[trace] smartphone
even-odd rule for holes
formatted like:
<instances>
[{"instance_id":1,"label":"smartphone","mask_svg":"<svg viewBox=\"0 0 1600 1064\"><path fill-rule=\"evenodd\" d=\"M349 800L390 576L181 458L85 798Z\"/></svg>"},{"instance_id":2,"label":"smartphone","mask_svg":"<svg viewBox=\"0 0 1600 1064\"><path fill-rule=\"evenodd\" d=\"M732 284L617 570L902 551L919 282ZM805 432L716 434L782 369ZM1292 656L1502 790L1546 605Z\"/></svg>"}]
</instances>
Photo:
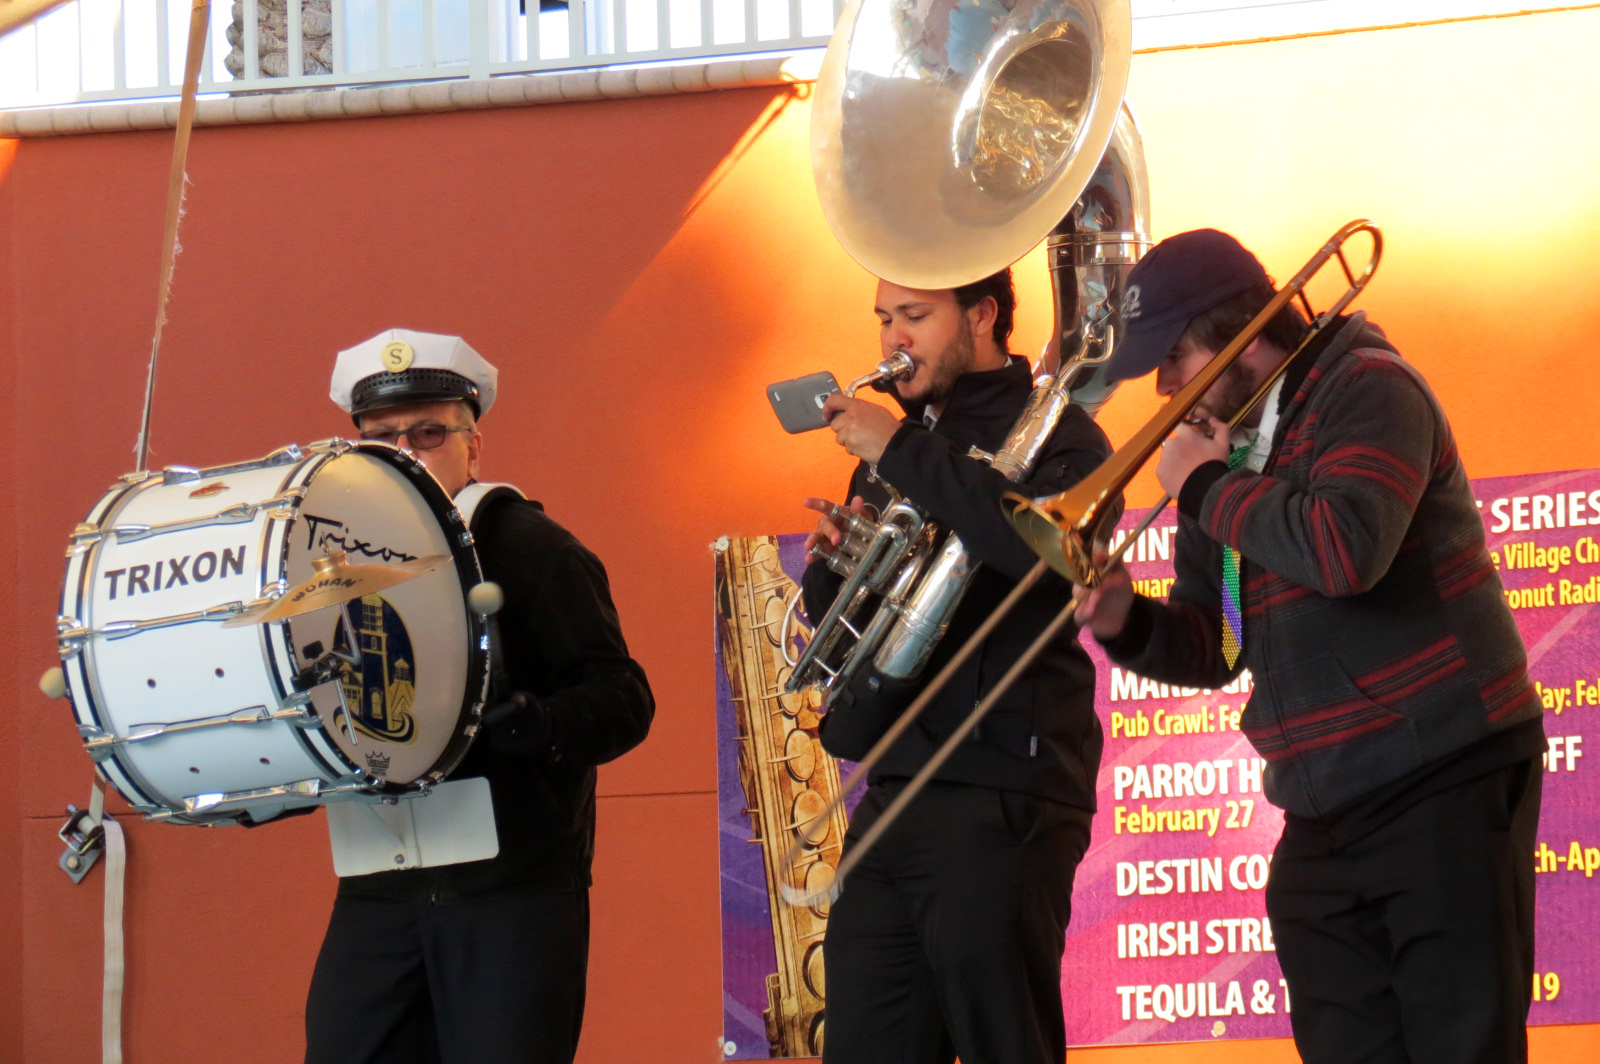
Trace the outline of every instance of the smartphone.
<instances>
[{"instance_id":1,"label":"smartphone","mask_svg":"<svg viewBox=\"0 0 1600 1064\"><path fill-rule=\"evenodd\" d=\"M805 432L825 427L828 422L821 409L828 396L839 391L839 386L832 373L824 371L772 384L767 387L768 399L783 428L791 434Z\"/></svg>"}]
</instances>

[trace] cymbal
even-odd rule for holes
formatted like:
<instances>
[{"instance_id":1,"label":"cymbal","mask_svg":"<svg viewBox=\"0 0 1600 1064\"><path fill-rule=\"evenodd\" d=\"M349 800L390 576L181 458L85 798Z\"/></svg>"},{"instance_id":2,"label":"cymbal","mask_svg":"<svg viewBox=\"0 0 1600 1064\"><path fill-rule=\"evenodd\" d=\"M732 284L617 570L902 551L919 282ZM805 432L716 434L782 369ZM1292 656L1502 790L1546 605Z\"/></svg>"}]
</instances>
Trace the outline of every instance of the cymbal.
<instances>
[{"instance_id":1,"label":"cymbal","mask_svg":"<svg viewBox=\"0 0 1600 1064\"><path fill-rule=\"evenodd\" d=\"M269 603L243 612L222 623L224 629L270 622L300 615L328 606L341 604L407 581L451 560L450 555L434 555L394 564L350 564L345 551L335 551L325 556L312 559L314 573L311 578Z\"/></svg>"}]
</instances>

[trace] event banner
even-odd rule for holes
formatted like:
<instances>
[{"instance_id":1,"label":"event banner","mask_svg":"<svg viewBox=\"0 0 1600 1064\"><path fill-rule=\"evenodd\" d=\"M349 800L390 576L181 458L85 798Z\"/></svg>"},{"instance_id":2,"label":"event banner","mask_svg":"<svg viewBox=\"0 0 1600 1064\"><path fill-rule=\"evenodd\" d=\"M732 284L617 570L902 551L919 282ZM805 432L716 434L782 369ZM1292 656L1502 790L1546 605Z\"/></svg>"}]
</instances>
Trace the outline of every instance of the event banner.
<instances>
[{"instance_id":1,"label":"event banner","mask_svg":"<svg viewBox=\"0 0 1600 1064\"><path fill-rule=\"evenodd\" d=\"M1083 640L1097 667L1096 705L1106 737L1093 842L1079 870L1062 969L1063 995L1070 1044L1093 1045L1288 1036L1291 1001L1277 965L1262 895L1282 817L1262 796L1263 763L1237 729L1252 683L1248 673L1222 691L1175 688L1117 669L1087 636ZM717 553L717 662L725 1007L723 1054L730 1059L815 1055L825 1035L826 990L821 963L828 907L793 908L776 895L780 878L813 885L830 877L846 821L808 828L806 855L789 870L780 861L797 834L837 792L842 771L815 741L820 701L814 691L784 692L790 661L810 633L794 587L804 564L799 535L724 541ZM1600 1021L1600 968L1590 947L1600 901L1600 816L1583 734L1600 703L1600 469L1474 481L1492 555L1528 651L1530 673L1544 702L1549 746L1536 852L1538 940L1530 1024L1563 1024ZM1168 511L1130 546L1125 561L1142 592L1160 598L1170 589L1176 515ZM1118 536L1126 535L1148 511L1125 515Z\"/></svg>"}]
</instances>

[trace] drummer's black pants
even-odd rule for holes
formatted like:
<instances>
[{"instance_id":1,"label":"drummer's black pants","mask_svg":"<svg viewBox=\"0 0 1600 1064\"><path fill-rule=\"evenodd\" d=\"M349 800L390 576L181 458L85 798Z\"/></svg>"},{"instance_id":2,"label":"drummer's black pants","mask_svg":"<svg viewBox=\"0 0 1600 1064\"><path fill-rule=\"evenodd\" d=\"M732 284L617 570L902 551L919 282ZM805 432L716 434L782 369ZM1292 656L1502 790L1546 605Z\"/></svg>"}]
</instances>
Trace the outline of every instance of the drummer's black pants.
<instances>
[{"instance_id":1,"label":"drummer's black pants","mask_svg":"<svg viewBox=\"0 0 1600 1064\"><path fill-rule=\"evenodd\" d=\"M832 908L824 947L826 994L824 1064L949 1064L959 1055L963 1064L1060 1064L1066 1053L1060 967L1075 872L1089 841L1092 813L1040 798L978 786L935 782L918 795L848 879ZM844 848L847 854L904 784L893 781L870 787L855 811Z\"/></svg>"},{"instance_id":2,"label":"drummer's black pants","mask_svg":"<svg viewBox=\"0 0 1600 1064\"><path fill-rule=\"evenodd\" d=\"M584 1005L589 923L587 890L566 889L512 894L500 893L442 902L342 896L336 902L311 983L306 1012L307 1064L562 1064L575 1056Z\"/></svg>"}]
</instances>

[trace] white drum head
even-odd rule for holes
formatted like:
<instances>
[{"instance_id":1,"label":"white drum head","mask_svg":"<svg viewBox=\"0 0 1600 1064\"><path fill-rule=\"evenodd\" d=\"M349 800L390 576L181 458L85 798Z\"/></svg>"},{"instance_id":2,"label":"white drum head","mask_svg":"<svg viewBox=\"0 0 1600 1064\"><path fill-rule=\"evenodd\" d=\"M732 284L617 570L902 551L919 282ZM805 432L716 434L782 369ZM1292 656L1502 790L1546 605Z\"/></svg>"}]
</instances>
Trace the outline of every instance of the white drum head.
<instances>
[{"instance_id":1,"label":"white drum head","mask_svg":"<svg viewBox=\"0 0 1600 1064\"><path fill-rule=\"evenodd\" d=\"M344 550L351 564L393 564L441 554L453 557L436 569L342 606L328 607L283 621L303 666L329 650L356 655L360 664L344 666L340 681L315 690L312 700L328 735L350 761L385 783L408 784L428 775L443 776L466 750L461 727L465 703L481 700L482 689L468 691L474 658L474 620L466 610L459 534L450 532L433 508L448 505L441 491L422 468L403 456L368 447L329 460L311 481L285 549L285 573L291 587L312 577L312 559ZM468 582L476 582L476 562L472 560Z\"/></svg>"}]
</instances>

